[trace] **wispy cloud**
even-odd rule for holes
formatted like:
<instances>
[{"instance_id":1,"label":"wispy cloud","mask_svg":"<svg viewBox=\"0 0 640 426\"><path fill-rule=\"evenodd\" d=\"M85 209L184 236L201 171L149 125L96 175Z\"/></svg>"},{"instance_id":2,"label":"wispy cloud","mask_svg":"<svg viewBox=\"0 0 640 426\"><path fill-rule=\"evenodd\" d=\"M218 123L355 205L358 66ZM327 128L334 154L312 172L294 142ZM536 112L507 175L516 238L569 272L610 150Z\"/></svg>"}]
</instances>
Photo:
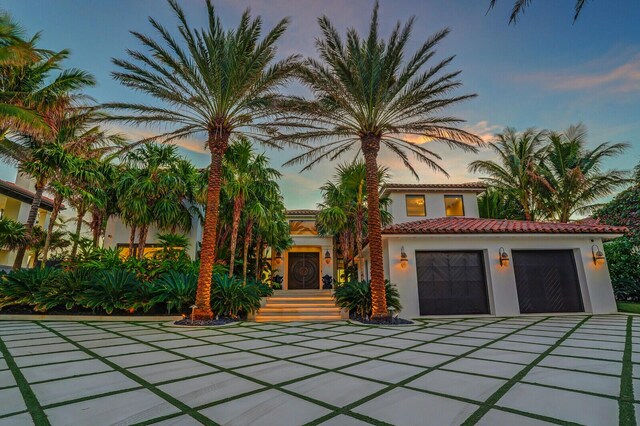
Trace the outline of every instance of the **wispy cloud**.
<instances>
[{"instance_id":1,"label":"wispy cloud","mask_svg":"<svg viewBox=\"0 0 640 426\"><path fill-rule=\"evenodd\" d=\"M111 126L110 131L121 135L127 139L133 142L148 138L150 138L158 135L159 133L144 129L125 126ZM191 139L178 139L171 142L173 144L187 151L198 154L208 154L204 147L204 142Z\"/></svg>"},{"instance_id":2,"label":"wispy cloud","mask_svg":"<svg viewBox=\"0 0 640 426\"><path fill-rule=\"evenodd\" d=\"M544 71L527 74L516 77L516 81L525 82L531 82L548 89L566 91L597 90L612 93L640 92L640 53L636 52L627 53L613 58L609 56L583 64L578 67L572 67L555 71Z\"/></svg>"}]
</instances>

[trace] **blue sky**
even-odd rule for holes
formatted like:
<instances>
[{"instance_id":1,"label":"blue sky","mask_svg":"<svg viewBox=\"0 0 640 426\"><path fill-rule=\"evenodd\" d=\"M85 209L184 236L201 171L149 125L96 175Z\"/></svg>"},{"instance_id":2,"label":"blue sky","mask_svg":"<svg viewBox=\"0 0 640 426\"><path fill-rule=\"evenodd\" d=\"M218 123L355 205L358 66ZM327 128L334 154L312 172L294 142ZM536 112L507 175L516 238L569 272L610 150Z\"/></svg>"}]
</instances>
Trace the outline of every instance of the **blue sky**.
<instances>
[{"instance_id":1,"label":"blue sky","mask_svg":"<svg viewBox=\"0 0 640 426\"><path fill-rule=\"evenodd\" d=\"M417 19L409 51L413 50L430 35L444 27L450 27L453 33L439 46L438 57L457 55L450 69L461 69L464 87L460 93L478 93L477 98L450 111L467 121L464 127L486 138L506 126L518 128L535 127L559 130L581 121L588 126L591 145L607 141L631 143L632 147L625 156L610 162L609 167L629 169L640 161L640 25L640 3L636 0L594 0L588 3L578 21L572 24L573 0L535 0L517 25L507 25L512 0L499 0L497 8L486 15L488 0L428 0L414 1L382 0L380 9L381 33L386 35L395 23L415 15ZM129 30L152 34L147 17L152 16L170 28L175 28L175 21L167 4L160 0L4 0L0 5L28 30L28 34L42 30L42 46L52 49L70 48L72 54L67 64L94 73L99 84L88 92L98 101L154 101L117 84L110 76L113 57L124 58L126 48L139 48ZM371 0L271 0L267 1L214 1L225 25L235 26L243 10L249 6L254 14L262 15L268 28L288 15L292 22L280 45L279 55L297 53L315 57L314 40L319 34L316 18L325 13L341 31L350 25L366 32L373 4ZM281 183L288 208L311 208L319 201L318 187L333 174L335 164L325 162L310 172L300 173L297 167L280 168L285 173ZM464 154L438 145L435 150L443 155L442 165L451 173L450 182L468 181L479 177L466 172L467 164L475 158L491 158L490 153ZM205 166L209 160L201 141L182 141L181 152L199 166ZM391 154L381 153L381 163L390 167L395 181L412 182L413 178ZM206 17L203 0L184 0L183 4L193 25L204 24ZM274 165L279 166L300 151L287 149L282 151L267 151ZM420 166L421 182L445 182L446 178ZM133 138L149 133L149 129L118 128ZM0 167L0 179L13 179L16 172L2 163Z\"/></svg>"}]
</instances>

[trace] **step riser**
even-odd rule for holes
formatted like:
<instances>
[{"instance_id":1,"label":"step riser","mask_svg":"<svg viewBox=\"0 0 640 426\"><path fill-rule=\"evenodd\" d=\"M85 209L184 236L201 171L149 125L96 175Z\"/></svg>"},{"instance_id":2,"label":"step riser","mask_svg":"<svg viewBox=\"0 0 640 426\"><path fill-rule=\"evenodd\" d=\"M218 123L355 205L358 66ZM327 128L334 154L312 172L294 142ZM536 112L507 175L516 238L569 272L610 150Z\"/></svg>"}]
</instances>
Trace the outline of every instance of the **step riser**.
<instances>
[{"instance_id":1,"label":"step riser","mask_svg":"<svg viewBox=\"0 0 640 426\"><path fill-rule=\"evenodd\" d=\"M260 309L255 318L256 322L279 322L302 321L337 321L341 319L341 309L335 305L335 301L331 290L276 290L273 295L267 298L265 306Z\"/></svg>"}]
</instances>

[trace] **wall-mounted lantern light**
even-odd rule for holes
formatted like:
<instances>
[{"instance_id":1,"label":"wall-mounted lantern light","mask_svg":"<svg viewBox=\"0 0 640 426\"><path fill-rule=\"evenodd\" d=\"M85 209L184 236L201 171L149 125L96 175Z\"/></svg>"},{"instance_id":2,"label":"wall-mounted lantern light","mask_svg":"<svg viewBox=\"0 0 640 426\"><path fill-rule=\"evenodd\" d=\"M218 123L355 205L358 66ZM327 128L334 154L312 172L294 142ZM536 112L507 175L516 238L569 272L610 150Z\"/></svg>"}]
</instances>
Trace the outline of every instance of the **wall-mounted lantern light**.
<instances>
[{"instance_id":1,"label":"wall-mounted lantern light","mask_svg":"<svg viewBox=\"0 0 640 426\"><path fill-rule=\"evenodd\" d=\"M502 247L500 247L499 252L499 258L500 266L503 267L508 267L509 265L509 256L505 249Z\"/></svg>"},{"instance_id":2,"label":"wall-mounted lantern light","mask_svg":"<svg viewBox=\"0 0 640 426\"><path fill-rule=\"evenodd\" d=\"M282 255L281 251L278 250L276 253L275 260L276 265L278 265L282 264Z\"/></svg>"},{"instance_id":3,"label":"wall-mounted lantern light","mask_svg":"<svg viewBox=\"0 0 640 426\"><path fill-rule=\"evenodd\" d=\"M594 264L596 265L604 263L605 258L603 253L598 246L594 244L592 247L592 256Z\"/></svg>"},{"instance_id":4,"label":"wall-mounted lantern light","mask_svg":"<svg viewBox=\"0 0 640 426\"><path fill-rule=\"evenodd\" d=\"M326 264L330 264L331 262L331 255L329 251L328 250L325 252L324 259Z\"/></svg>"},{"instance_id":5,"label":"wall-mounted lantern light","mask_svg":"<svg viewBox=\"0 0 640 426\"><path fill-rule=\"evenodd\" d=\"M400 264L402 268L406 268L406 267L408 263L408 257L405 251L404 246L402 246L401 249Z\"/></svg>"}]
</instances>

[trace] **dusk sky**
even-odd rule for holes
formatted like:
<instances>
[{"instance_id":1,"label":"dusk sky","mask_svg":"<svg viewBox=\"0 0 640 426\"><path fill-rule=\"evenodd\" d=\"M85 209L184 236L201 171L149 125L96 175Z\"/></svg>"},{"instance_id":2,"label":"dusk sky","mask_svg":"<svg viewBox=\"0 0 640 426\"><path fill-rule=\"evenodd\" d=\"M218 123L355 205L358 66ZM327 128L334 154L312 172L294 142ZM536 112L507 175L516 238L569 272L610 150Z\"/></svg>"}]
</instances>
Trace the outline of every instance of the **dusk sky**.
<instances>
[{"instance_id":1,"label":"dusk sky","mask_svg":"<svg viewBox=\"0 0 640 426\"><path fill-rule=\"evenodd\" d=\"M427 37L446 26L453 31L438 48L439 57L457 55L449 70L460 69L463 88L459 93L477 93L478 97L448 112L466 120L465 128L489 140L492 134L509 125L522 131L526 126L559 130L582 121L588 128L591 146L606 141L631 143L632 147L626 155L608 163L608 167L630 169L640 161L640 4L637 0L595 0L588 2L577 22L572 22L574 0L535 0L517 25L508 26L508 17L514 0L498 0L497 8L486 14L489 0L406 1L382 0L380 8L381 34L386 36L398 20L404 22L414 14L417 19L408 53L412 53ZM42 47L56 50L68 48L73 52L66 66L80 68L95 75L99 84L88 92L99 102L118 101L154 101L120 85L111 78L113 57L124 58L126 49L140 48L129 30L153 34L147 19L150 15L174 31L177 23L165 1L157 0L2 0L0 7L10 13L31 34L42 30ZM281 18L289 16L293 22L280 43L279 55L299 54L315 56L314 40L319 34L316 18L324 13L343 31L350 25L366 33L373 4L370 0L272 0L268 1L216 1L215 6L227 28L236 26L243 10L247 7L264 18L266 28L270 28ZM272 162L285 174L281 182L287 208L314 208L320 197L318 187L333 175L335 165L325 161L311 171L300 174L299 167L279 167L300 150L286 149L282 151L267 150ZM467 164L475 158L491 158L487 150L478 155L458 153L441 145L434 149L445 157L440 164L451 173L450 183L479 179L467 171ZM181 152L200 167L208 165L209 158L201 140L180 141ZM413 182L413 178L389 152L382 152L380 163L390 167L394 181ZM201 26L207 18L203 0L184 0L183 4L193 25ZM415 162L421 174L421 182L447 182L446 177L436 174ZM134 140L153 130L119 127L120 131ZM14 180L16 171L3 164L0 168L0 178ZM305 94L301 88L293 86L290 91Z\"/></svg>"}]
</instances>

